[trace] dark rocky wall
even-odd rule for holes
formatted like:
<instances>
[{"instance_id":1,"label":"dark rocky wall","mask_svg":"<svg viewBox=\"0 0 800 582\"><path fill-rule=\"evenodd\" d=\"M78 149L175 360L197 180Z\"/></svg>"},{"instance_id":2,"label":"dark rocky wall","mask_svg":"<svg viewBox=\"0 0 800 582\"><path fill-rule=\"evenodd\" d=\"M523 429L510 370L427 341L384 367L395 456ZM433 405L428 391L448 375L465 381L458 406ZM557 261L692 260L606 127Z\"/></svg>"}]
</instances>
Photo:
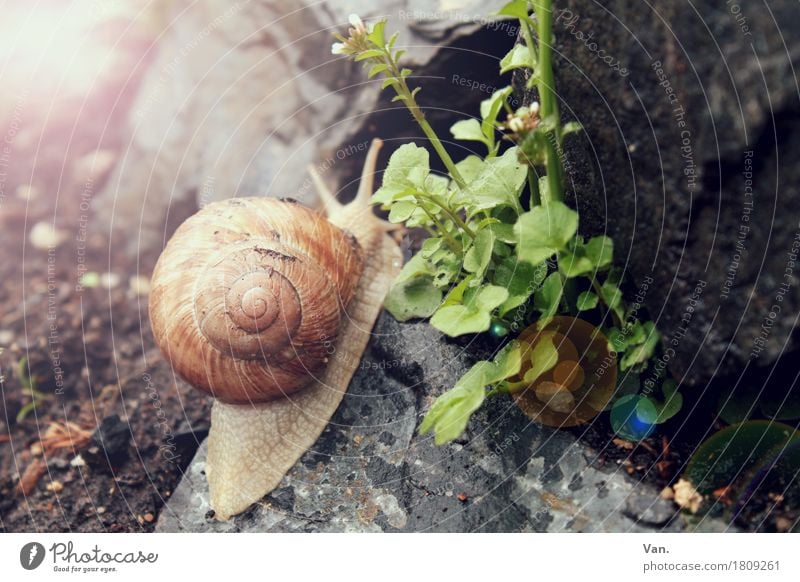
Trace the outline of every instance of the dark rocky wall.
<instances>
[{"instance_id":1,"label":"dark rocky wall","mask_svg":"<svg viewBox=\"0 0 800 582\"><path fill-rule=\"evenodd\" d=\"M581 121L587 132L567 141L574 201L581 213L584 231L609 234L615 239L617 258L633 278L632 293L652 276L645 303L663 333L671 371L691 384L703 382L718 374L737 373L749 365L766 365L797 346L791 337L796 327L800 298L796 281L800 268L793 257L800 243L800 208L797 137L800 114L796 69L800 55L800 5L790 0L749 3L680 0L656 3L633 0L592 1L570 0L557 3L554 30L558 55L556 75L563 116Z\"/></svg>"}]
</instances>

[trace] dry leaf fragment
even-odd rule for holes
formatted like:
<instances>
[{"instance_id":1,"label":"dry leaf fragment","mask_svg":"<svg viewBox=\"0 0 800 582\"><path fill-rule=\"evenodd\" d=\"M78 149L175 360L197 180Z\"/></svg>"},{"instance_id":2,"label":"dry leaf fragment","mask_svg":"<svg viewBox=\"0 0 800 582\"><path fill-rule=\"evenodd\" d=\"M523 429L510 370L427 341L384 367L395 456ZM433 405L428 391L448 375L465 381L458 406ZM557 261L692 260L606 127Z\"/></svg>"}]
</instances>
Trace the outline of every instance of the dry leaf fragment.
<instances>
[{"instance_id":1,"label":"dry leaf fragment","mask_svg":"<svg viewBox=\"0 0 800 582\"><path fill-rule=\"evenodd\" d=\"M681 478L673 487L675 503L680 507L689 511L693 514L698 512L703 502L703 497L688 480Z\"/></svg>"},{"instance_id":2,"label":"dry leaf fragment","mask_svg":"<svg viewBox=\"0 0 800 582\"><path fill-rule=\"evenodd\" d=\"M42 459L38 457L34 457L30 464L26 468L17 484L16 489L17 494L27 496L31 493L46 470L46 465Z\"/></svg>"}]
</instances>

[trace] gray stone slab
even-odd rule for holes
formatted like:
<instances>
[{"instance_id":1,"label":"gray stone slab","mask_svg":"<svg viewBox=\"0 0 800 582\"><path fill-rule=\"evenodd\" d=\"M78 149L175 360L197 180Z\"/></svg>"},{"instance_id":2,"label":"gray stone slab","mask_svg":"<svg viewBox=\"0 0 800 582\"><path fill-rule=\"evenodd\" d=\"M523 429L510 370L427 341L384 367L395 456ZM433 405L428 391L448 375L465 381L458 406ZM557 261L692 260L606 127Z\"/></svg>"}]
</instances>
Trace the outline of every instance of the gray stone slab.
<instances>
[{"instance_id":1,"label":"gray stone slab","mask_svg":"<svg viewBox=\"0 0 800 582\"><path fill-rule=\"evenodd\" d=\"M672 504L659 498L657 489L630 478L619 465L597 468L597 454L569 432L541 427L529 421L510 400L496 399L474 417L463 440L437 448L430 437L417 434L418 425L430 402L467 368L470 358L462 346L443 340L440 334L425 324L400 324L383 314L375 330L376 337L350 387L347 396L319 441L284 478L278 489L243 514L227 522L216 521L209 512L208 491L204 473L206 451L204 443L159 518L158 531L434 531L438 532L651 531L679 531L682 525Z\"/></svg>"}]
</instances>

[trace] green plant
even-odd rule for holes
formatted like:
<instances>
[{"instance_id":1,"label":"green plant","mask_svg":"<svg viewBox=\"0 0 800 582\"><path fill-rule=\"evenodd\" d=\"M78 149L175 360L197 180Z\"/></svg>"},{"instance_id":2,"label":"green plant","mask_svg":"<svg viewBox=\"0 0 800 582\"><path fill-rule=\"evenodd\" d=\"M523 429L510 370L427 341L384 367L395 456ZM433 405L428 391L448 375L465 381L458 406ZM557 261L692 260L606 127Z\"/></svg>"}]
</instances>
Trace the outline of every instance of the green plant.
<instances>
[{"instance_id":1,"label":"green plant","mask_svg":"<svg viewBox=\"0 0 800 582\"><path fill-rule=\"evenodd\" d=\"M502 74L522 68L529 70L528 86L537 89L540 102L514 110L510 105L511 85L497 90L480 105L480 117L457 121L451 129L454 139L478 142L487 148L485 156L470 155L455 163L416 102L420 87L409 87L412 71L399 65L404 50L395 48L397 33L386 39L384 20L369 26L353 15L348 37L338 35L332 51L364 63L370 78L381 76L383 89L391 88L419 125L448 172L445 176L431 173L428 150L411 143L399 147L391 157L373 201L389 212L388 221L426 230L429 235L418 252L407 262L384 303L397 320L431 317L429 323L450 337L492 331L497 337L518 331L538 316L541 325L557 314L602 310L605 331L624 368L643 367L653 354L660 338L653 322L641 322L623 301L619 274L613 267L613 242L608 236L584 237L578 233L579 214L563 202L563 139L582 128L575 122L562 124L555 89L552 61L552 1L536 0L529 4L527 0L512 0L500 10L497 17L517 19L525 43L517 44L500 62ZM422 424L421 432L435 431L437 444L458 438L472 414L489 397L525 389L525 381L512 385L507 380L520 371L520 345L511 341L492 362L479 361L451 389L437 399ZM532 358L553 356L533 354Z\"/></svg>"},{"instance_id":2,"label":"green plant","mask_svg":"<svg viewBox=\"0 0 800 582\"><path fill-rule=\"evenodd\" d=\"M639 375L631 374L628 382L623 380L610 412L610 422L615 433L619 436L628 440L637 441L644 439L651 434L657 425L667 422L681 410L683 403L683 397L678 390L678 384L673 379L666 379L661 382L660 390L661 394L660 398L651 394L640 393Z\"/></svg>"},{"instance_id":3,"label":"green plant","mask_svg":"<svg viewBox=\"0 0 800 582\"><path fill-rule=\"evenodd\" d=\"M18 423L23 421L30 413L36 409L37 404L37 400L48 400L53 399L51 395L38 391L37 381L35 376L29 373L28 365L26 357L22 357L17 364L17 375L24 391L32 400L23 406L19 411L16 417Z\"/></svg>"}]
</instances>

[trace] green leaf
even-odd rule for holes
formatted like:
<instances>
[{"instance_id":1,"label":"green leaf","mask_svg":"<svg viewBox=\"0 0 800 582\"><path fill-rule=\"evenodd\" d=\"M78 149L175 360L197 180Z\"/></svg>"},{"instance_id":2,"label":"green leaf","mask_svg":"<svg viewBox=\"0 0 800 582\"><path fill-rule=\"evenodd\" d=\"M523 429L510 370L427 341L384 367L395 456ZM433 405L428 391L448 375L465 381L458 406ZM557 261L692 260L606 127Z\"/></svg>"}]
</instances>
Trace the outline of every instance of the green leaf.
<instances>
[{"instance_id":1,"label":"green leaf","mask_svg":"<svg viewBox=\"0 0 800 582\"><path fill-rule=\"evenodd\" d=\"M598 236L592 238L585 246L585 255L591 262L595 268L599 270L608 266L613 262L613 240L606 236Z\"/></svg>"},{"instance_id":2,"label":"green leaf","mask_svg":"<svg viewBox=\"0 0 800 582\"><path fill-rule=\"evenodd\" d=\"M614 309L620 306L622 294L620 289L614 283L606 282L601 286L600 291L601 297L609 308Z\"/></svg>"},{"instance_id":3,"label":"green leaf","mask_svg":"<svg viewBox=\"0 0 800 582\"><path fill-rule=\"evenodd\" d=\"M384 32L387 21L383 19L376 22L371 26L371 30L367 36L367 40L374 45L378 47L382 47L386 44L385 39Z\"/></svg>"},{"instance_id":4,"label":"green leaf","mask_svg":"<svg viewBox=\"0 0 800 582\"><path fill-rule=\"evenodd\" d=\"M480 108L482 120L481 129L486 141L486 144L490 151L490 155L493 156L495 152L494 148L495 140L495 125L498 114L506 101L507 97L512 93L513 88L509 86L502 89L495 90L489 99L482 101Z\"/></svg>"},{"instance_id":5,"label":"green leaf","mask_svg":"<svg viewBox=\"0 0 800 582\"><path fill-rule=\"evenodd\" d=\"M458 202L468 207L471 213L503 206L519 208L519 193L526 180L527 174L527 168L519 163L515 147L509 149L501 156L489 159L484 162L481 173L469 183L468 189L458 198Z\"/></svg>"},{"instance_id":6,"label":"green leaf","mask_svg":"<svg viewBox=\"0 0 800 582\"><path fill-rule=\"evenodd\" d=\"M512 0L503 6L497 13L497 15L506 16L525 20L529 19L528 8L528 0Z\"/></svg>"},{"instance_id":7,"label":"green leaf","mask_svg":"<svg viewBox=\"0 0 800 582\"><path fill-rule=\"evenodd\" d=\"M539 290L534 294L534 307L541 312L540 326L546 325L550 318L552 318L558 310L559 305L563 292L563 281L559 273L555 272L548 276Z\"/></svg>"},{"instance_id":8,"label":"green leaf","mask_svg":"<svg viewBox=\"0 0 800 582\"><path fill-rule=\"evenodd\" d=\"M444 238L440 237L431 236L423 241L419 253L426 260L431 258L433 254L441 248L443 248Z\"/></svg>"},{"instance_id":9,"label":"green leaf","mask_svg":"<svg viewBox=\"0 0 800 582\"><path fill-rule=\"evenodd\" d=\"M484 170L485 165L484 160L479 157L471 154L456 164L456 167L464 180L468 184L476 180Z\"/></svg>"},{"instance_id":10,"label":"green leaf","mask_svg":"<svg viewBox=\"0 0 800 582\"><path fill-rule=\"evenodd\" d=\"M718 401L718 414L722 420L729 424L736 424L748 419L759 407L759 391L749 386L737 386L732 392L722 391Z\"/></svg>"},{"instance_id":11,"label":"green leaf","mask_svg":"<svg viewBox=\"0 0 800 582\"><path fill-rule=\"evenodd\" d=\"M775 390L766 390L759 402L759 406L762 413L767 417L776 420L792 420L800 418L800 398L797 397L800 393L800 384L795 383L791 391L787 393L785 389Z\"/></svg>"},{"instance_id":12,"label":"green leaf","mask_svg":"<svg viewBox=\"0 0 800 582\"><path fill-rule=\"evenodd\" d=\"M354 60L356 62L364 60L371 58L381 58L385 57L384 51L377 49L369 49L359 53L355 55Z\"/></svg>"},{"instance_id":13,"label":"green leaf","mask_svg":"<svg viewBox=\"0 0 800 582\"><path fill-rule=\"evenodd\" d=\"M577 299L577 309L580 311L585 311L593 309L596 307L599 301L599 297L594 293L590 291L585 291L580 293Z\"/></svg>"},{"instance_id":14,"label":"green leaf","mask_svg":"<svg viewBox=\"0 0 800 582\"><path fill-rule=\"evenodd\" d=\"M578 216L576 212L561 202L553 201L546 205L534 207L531 211L521 215L515 226L515 233L517 237L519 255L521 259L536 264L546 260L554 254L565 249L567 244L577 231L578 221Z\"/></svg>"},{"instance_id":15,"label":"green leaf","mask_svg":"<svg viewBox=\"0 0 800 582\"><path fill-rule=\"evenodd\" d=\"M672 379L664 381L662 388L662 392L664 396L664 403L659 402L655 404L658 410L658 416L656 422L660 424L665 422L676 415L681 410L683 403L683 397L678 390L677 383Z\"/></svg>"},{"instance_id":16,"label":"green leaf","mask_svg":"<svg viewBox=\"0 0 800 582\"><path fill-rule=\"evenodd\" d=\"M624 309L622 305L622 293L618 286L609 279L604 282L599 291L599 294L604 303L615 313L619 320L624 320L625 316Z\"/></svg>"},{"instance_id":17,"label":"green leaf","mask_svg":"<svg viewBox=\"0 0 800 582\"><path fill-rule=\"evenodd\" d=\"M532 366L524 375L524 381L529 385L534 382L545 373L554 367L558 362L558 352L556 346L554 345L552 333L547 333L542 335L531 351L530 358Z\"/></svg>"},{"instance_id":18,"label":"green leaf","mask_svg":"<svg viewBox=\"0 0 800 582\"><path fill-rule=\"evenodd\" d=\"M35 401L32 401L28 403L21 407L17 414L15 419L17 423L22 423L29 414L35 410L36 406Z\"/></svg>"},{"instance_id":19,"label":"green leaf","mask_svg":"<svg viewBox=\"0 0 800 582\"><path fill-rule=\"evenodd\" d=\"M407 201L401 200L392 204L388 217L389 222L397 224L398 223L402 223L409 219L418 207L416 203L412 201Z\"/></svg>"},{"instance_id":20,"label":"green leaf","mask_svg":"<svg viewBox=\"0 0 800 582\"><path fill-rule=\"evenodd\" d=\"M425 179L424 188L425 192L430 195L443 201L445 201L447 191L450 181L447 177L430 173ZM437 208L434 205L433 208Z\"/></svg>"},{"instance_id":21,"label":"green leaf","mask_svg":"<svg viewBox=\"0 0 800 582\"><path fill-rule=\"evenodd\" d=\"M574 238L569 246L569 250L559 256L559 269L565 276L570 278L597 272L609 266L613 258L613 244L610 238L603 236L591 238L587 244L583 244L581 236Z\"/></svg>"},{"instance_id":22,"label":"green leaf","mask_svg":"<svg viewBox=\"0 0 800 582\"><path fill-rule=\"evenodd\" d=\"M36 382L33 376L29 375L28 360L26 356L22 356L17 363L17 376L20 383L27 391L34 391L36 388Z\"/></svg>"},{"instance_id":23,"label":"green leaf","mask_svg":"<svg viewBox=\"0 0 800 582\"><path fill-rule=\"evenodd\" d=\"M468 288L472 278L470 274L452 288L448 293L442 305L443 306L462 304L464 299L464 293Z\"/></svg>"},{"instance_id":24,"label":"green leaf","mask_svg":"<svg viewBox=\"0 0 800 582\"><path fill-rule=\"evenodd\" d=\"M437 445L441 445L456 439L463 433L471 416L482 404L486 395L485 372L482 365L489 362L479 362L468 371L456 384L453 388L438 397L426 415L418 430L423 436L433 430L435 434L434 440Z\"/></svg>"},{"instance_id":25,"label":"green leaf","mask_svg":"<svg viewBox=\"0 0 800 582\"><path fill-rule=\"evenodd\" d=\"M441 249L437 254L435 264L434 279L434 283L437 287L446 288L450 286L458 277L462 272L462 261L454 252L446 249Z\"/></svg>"},{"instance_id":26,"label":"green leaf","mask_svg":"<svg viewBox=\"0 0 800 582\"><path fill-rule=\"evenodd\" d=\"M480 113L483 120L493 123L496 119L497 115L502 107L505 99L512 93L513 88L509 86L495 90L490 97L480 103Z\"/></svg>"},{"instance_id":27,"label":"green leaf","mask_svg":"<svg viewBox=\"0 0 800 582\"><path fill-rule=\"evenodd\" d=\"M495 239L494 235L489 229L482 229L477 234L472 246L469 249L465 255L463 264L466 271L474 273L477 280L482 279L491 260Z\"/></svg>"},{"instance_id":28,"label":"green leaf","mask_svg":"<svg viewBox=\"0 0 800 582\"><path fill-rule=\"evenodd\" d=\"M619 436L627 440L634 441L639 441L650 435L654 429L655 425L644 421L639 415L639 404L643 397L638 394L627 394L617 399L612 406L609 418L614 432ZM644 413L648 414L647 405L642 405Z\"/></svg>"},{"instance_id":29,"label":"green leaf","mask_svg":"<svg viewBox=\"0 0 800 582\"><path fill-rule=\"evenodd\" d=\"M629 347L627 351L620 361L620 369L625 370L638 364L642 364L651 358L660 340L660 335L652 321L649 321L642 325L645 335L645 340L641 343L632 347Z\"/></svg>"},{"instance_id":30,"label":"green leaf","mask_svg":"<svg viewBox=\"0 0 800 582\"><path fill-rule=\"evenodd\" d=\"M655 405L651 399L646 397L642 397L637 401L635 410L638 417L641 421L649 425L657 424L658 418L658 411Z\"/></svg>"},{"instance_id":31,"label":"green leaf","mask_svg":"<svg viewBox=\"0 0 800 582\"><path fill-rule=\"evenodd\" d=\"M456 122L450 129L451 133L455 139L467 141L477 141L483 143L487 143L487 140L482 131L480 122L475 119L467 119Z\"/></svg>"},{"instance_id":32,"label":"green leaf","mask_svg":"<svg viewBox=\"0 0 800 582\"><path fill-rule=\"evenodd\" d=\"M487 228L493 232L497 240L506 243L512 244L516 243L516 238L514 234L513 224L509 224L500 222L495 222L497 223L490 224Z\"/></svg>"},{"instance_id":33,"label":"green leaf","mask_svg":"<svg viewBox=\"0 0 800 582\"><path fill-rule=\"evenodd\" d=\"M394 283L396 283L426 275L433 275L434 272L430 264L421 253L417 253L405 264L396 278Z\"/></svg>"},{"instance_id":34,"label":"green leaf","mask_svg":"<svg viewBox=\"0 0 800 582\"><path fill-rule=\"evenodd\" d=\"M531 53L526 44L516 44L503 58L500 62L500 73L503 74L512 70L522 68L528 68L534 70L537 64L533 61Z\"/></svg>"},{"instance_id":35,"label":"green leaf","mask_svg":"<svg viewBox=\"0 0 800 582\"><path fill-rule=\"evenodd\" d=\"M496 264L494 275L494 283L508 289L509 297L499 308L499 315L503 316L512 310L525 303L528 299L542 284L547 275L547 267L545 262L535 266L523 261L519 261L516 257L511 256Z\"/></svg>"},{"instance_id":36,"label":"green leaf","mask_svg":"<svg viewBox=\"0 0 800 582\"><path fill-rule=\"evenodd\" d=\"M381 63L373 65L368 73L368 78L371 78L380 73L385 71L389 68L387 64Z\"/></svg>"},{"instance_id":37,"label":"green leaf","mask_svg":"<svg viewBox=\"0 0 800 582\"><path fill-rule=\"evenodd\" d=\"M480 288L475 294L472 300L468 302L468 306L472 307L480 311L486 312L490 312L504 303L508 298L508 290L500 286L488 284Z\"/></svg>"},{"instance_id":38,"label":"green leaf","mask_svg":"<svg viewBox=\"0 0 800 582\"><path fill-rule=\"evenodd\" d=\"M561 131L562 137L570 134L579 132L583 130L582 126L579 122L571 121L573 122L568 122L562 126Z\"/></svg>"},{"instance_id":39,"label":"green leaf","mask_svg":"<svg viewBox=\"0 0 800 582\"><path fill-rule=\"evenodd\" d=\"M699 446L687 465L685 476L701 494L709 494L720 487L732 486L740 477L746 477L750 469L769 457L771 451L784 448L800 439L797 430L788 425L772 421L750 421L730 426L716 433Z\"/></svg>"},{"instance_id":40,"label":"green leaf","mask_svg":"<svg viewBox=\"0 0 800 582\"><path fill-rule=\"evenodd\" d=\"M432 315L440 305L442 300L442 291L435 287L430 277L418 277L418 278L397 282L392 287L386 297L384 304L385 308L399 321L405 321L415 318L426 318Z\"/></svg>"},{"instance_id":41,"label":"green leaf","mask_svg":"<svg viewBox=\"0 0 800 582\"><path fill-rule=\"evenodd\" d=\"M385 203L399 196L406 195L411 192L423 190L429 173L429 155L427 150L412 144L405 144L396 150L391 156L387 167L383 175L382 186L373 196L373 200L377 199Z\"/></svg>"},{"instance_id":42,"label":"green leaf","mask_svg":"<svg viewBox=\"0 0 800 582\"><path fill-rule=\"evenodd\" d=\"M496 355L493 362L481 361L472 366L469 371L457 381L453 388L439 396L429 410L420 426L420 434L424 435L433 430L435 434L435 443L439 445L449 442L459 437L464 431L472 414L480 407L486 396L486 386L499 382L518 373L521 366L521 352L519 343L513 340Z\"/></svg>"},{"instance_id":43,"label":"green leaf","mask_svg":"<svg viewBox=\"0 0 800 582\"><path fill-rule=\"evenodd\" d=\"M486 378L487 384L494 384L517 374L518 374L521 368L521 347L518 341L511 341L495 356L492 366L488 367L486 373Z\"/></svg>"},{"instance_id":44,"label":"green leaf","mask_svg":"<svg viewBox=\"0 0 800 582\"><path fill-rule=\"evenodd\" d=\"M490 314L486 311L480 311L470 308L465 305L451 305L442 307L435 312L430 320L430 324L450 337L457 337L461 335L473 333L480 333L488 330L491 323L491 319Z\"/></svg>"},{"instance_id":45,"label":"green leaf","mask_svg":"<svg viewBox=\"0 0 800 582\"><path fill-rule=\"evenodd\" d=\"M560 255L558 259L559 270L565 277L572 278L590 273L595 269L592 263L585 255L582 247L577 247L574 252L567 252Z\"/></svg>"},{"instance_id":46,"label":"green leaf","mask_svg":"<svg viewBox=\"0 0 800 582\"><path fill-rule=\"evenodd\" d=\"M454 337L471 333L479 333L488 330L491 324L491 312L503 303L509 297L506 288L492 285L488 285L478 288L469 288L465 285L460 290L464 304L453 304L456 299L448 295L443 306L436 311L430 321L431 325L449 336Z\"/></svg>"}]
</instances>

